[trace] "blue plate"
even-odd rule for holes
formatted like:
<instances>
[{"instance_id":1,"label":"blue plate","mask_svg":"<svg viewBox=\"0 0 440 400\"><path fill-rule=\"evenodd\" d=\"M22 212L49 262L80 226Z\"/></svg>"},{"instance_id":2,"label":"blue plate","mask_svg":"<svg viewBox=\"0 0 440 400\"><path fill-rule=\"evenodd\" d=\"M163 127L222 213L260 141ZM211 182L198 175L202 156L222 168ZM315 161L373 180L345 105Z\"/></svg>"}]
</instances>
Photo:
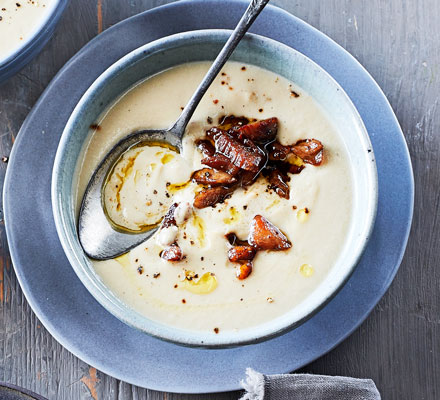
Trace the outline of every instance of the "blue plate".
<instances>
[{"instance_id":1,"label":"blue plate","mask_svg":"<svg viewBox=\"0 0 440 400\"><path fill-rule=\"evenodd\" d=\"M39 54L42 49L49 40L53 34L59 20L69 0L58 0L58 3L47 20L35 34L29 39L24 47L20 49L13 55L0 63L0 84L18 72L34 58Z\"/></svg>"},{"instance_id":2,"label":"blue plate","mask_svg":"<svg viewBox=\"0 0 440 400\"><path fill-rule=\"evenodd\" d=\"M181 1L140 14L113 26L84 47L54 78L24 123L13 148L5 182L4 201L6 229L15 270L26 297L38 317L53 336L69 350L83 360L110 375L136 385L162 391L200 393L237 390L248 366L267 374L291 372L326 353L348 336L368 315L388 288L400 264L407 242L413 211L413 175L407 146L395 116L383 93L371 77L353 57L327 37L302 21L275 7L269 6L257 20L251 31L287 44L309 57L330 73L346 91L362 116L373 145L378 169L379 189L378 213L372 237L362 258L354 273L342 290L327 306L302 326L280 337L259 344L230 349L213 350L186 348L158 340L129 327L114 317L98 304L81 283L67 261L57 237L51 209L50 182L53 162L61 132L74 107L89 85L110 65L133 49L158 38L183 31L213 28L233 28L247 5L248 1L218 0Z\"/></svg>"}]
</instances>

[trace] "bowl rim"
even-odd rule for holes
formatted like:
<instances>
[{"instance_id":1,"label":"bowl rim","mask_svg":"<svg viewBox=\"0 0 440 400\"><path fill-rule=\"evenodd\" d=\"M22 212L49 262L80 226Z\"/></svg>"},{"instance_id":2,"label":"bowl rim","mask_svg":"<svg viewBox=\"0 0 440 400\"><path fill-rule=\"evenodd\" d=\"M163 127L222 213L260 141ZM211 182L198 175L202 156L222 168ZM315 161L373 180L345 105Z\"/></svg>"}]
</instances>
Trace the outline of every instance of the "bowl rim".
<instances>
[{"instance_id":1,"label":"bowl rim","mask_svg":"<svg viewBox=\"0 0 440 400\"><path fill-rule=\"evenodd\" d=\"M359 132L363 133L359 136L364 148L369 149L370 162L366 164L369 186L368 197L368 212L357 249L349 259L343 275L324 294L317 305L307 309L300 318L289 318L287 322L274 324L274 322L286 317L291 310L274 319L229 335L215 335L211 333L186 330L154 321L142 315L124 303L103 284L95 271L85 267L78 254L72 248L78 238L67 235L66 218L62 212L61 196L59 196L60 172L74 123L80 115L85 105L106 82L123 67L125 68L142 58L161 50L168 49L170 44L194 38L214 41L216 37L227 38L232 30L224 29L206 29L174 34L151 42L128 53L109 67L96 79L79 100L67 122L57 149L52 173L51 194L53 214L57 232L64 251L74 271L90 293L106 310L128 325L157 338L179 345L208 348L224 348L257 343L280 335L301 325L322 309L341 289L353 273L364 251L372 232L377 212L378 196L378 177L373 148L367 131L360 115L350 98L336 80L320 66L302 53L275 40L259 35L247 33L243 40L259 40L280 51L295 53L325 76L344 98L350 108ZM99 283L106 288L106 293L100 288Z\"/></svg>"},{"instance_id":2,"label":"bowl rim","mask_svg":"<svg viewBox=\"0 0 440 400\"><path fill-rule=\"evenodd\" d=\"M19 46L9 53L4 58L0 58L0 71L9 67L20 57L29 51L31 51L37 42L39 41L40 35L44 35L48 30L49 32L51 24L57 24L69 0L54 0L50 5L49 10L39 24L36 25L27 39L22 42Z\"/></svg>"}]
</instances>

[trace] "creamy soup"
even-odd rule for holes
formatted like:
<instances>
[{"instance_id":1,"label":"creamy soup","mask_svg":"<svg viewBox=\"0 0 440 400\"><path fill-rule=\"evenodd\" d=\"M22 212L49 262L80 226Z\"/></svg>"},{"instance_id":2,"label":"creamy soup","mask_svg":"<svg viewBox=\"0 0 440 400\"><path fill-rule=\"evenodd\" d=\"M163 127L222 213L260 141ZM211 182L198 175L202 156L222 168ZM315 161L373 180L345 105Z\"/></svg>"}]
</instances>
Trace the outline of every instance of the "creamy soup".
<instances>
[{"instance_id":1,"label":"creamy soup","mask_svg":"<svg viewBox=\"0 0 440 400\"><path fill-rule=\"evenodd\" d=\"M337 259L345 241L351 217L352 179L346 152L335 128L316 102L295 84L273 73L251 65L229 62L215 81L197 109L187 129L181 154L162 146L139 146L131 149L116 166L110 175L104 191L104 201L107 213L115 224L136 231L158 223L173 203L177 207L173 214L175 224L167 228L163 227L151 238L125 255L108 261L91 261L103 282L128 306L151 319L183 329L216 332L236 331L262 323L282 315L305 300L328 274ZM300 173L289 174L288 193L281 197L268 184L267 177L261 176L251 185L237 188L213 207L196 208L194 199L203 188L191 179L193 172L207 167L200 162L204 156L196 144L212 126L217 126L225 115L245 116L249 119L258 121L274 117L278 119L277 140L283 145L292 145L303 139L317 139L324 145L322 165L303 164ZM165 128L174 122L209 67L207 62L183 65L166 71L144 81L126 93L90 128L94 131L80 164L76 205L79 207L85 188L95 168L113 144L131 132L142 129ZM290 243L280 251L259 250L252 262L252 272L244 279L237 279L238 264L227 258L232 245L224 235L234 233L239 239L248 239L257 216L269 224ZM163 259L163 252L176 242L183 256L176 263Z\"/></svg>"},{"instance_id":2,"label":"creamy soup","mask_svg":"<svg viewBox=\"0 0 440 400\"><path fill-rule=\"evenodd\" d=\"M32 36L54 7L55 0L0 0L0 62L13 54L16 50L24 45L28 39Z\"/></svg>"}]
</instances>

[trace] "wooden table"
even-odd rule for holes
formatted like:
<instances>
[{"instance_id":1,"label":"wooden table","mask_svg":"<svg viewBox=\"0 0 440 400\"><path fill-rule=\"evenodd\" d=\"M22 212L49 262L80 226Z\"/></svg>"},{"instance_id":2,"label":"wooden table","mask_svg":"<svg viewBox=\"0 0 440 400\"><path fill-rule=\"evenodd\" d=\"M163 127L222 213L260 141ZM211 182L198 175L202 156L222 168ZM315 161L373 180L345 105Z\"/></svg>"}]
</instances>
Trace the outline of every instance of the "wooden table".
<instances>
[{"instance_id":1,"label":"wooden table","mask_svg":"<svg viewBox=\"0 0 440 400\"><path fill-rule=\"evenodd\" d=\"M327 34L354 55L367 69L381 86L391 103L403 128L411 152L416 184L416 205L411 235L403 263L390 289L369 317L353 335L331 352L302 370L310 373L374 378L384 400L440 400L440 196L440 2L436 0L272 0L273 4L281 6ZM23 295L12 268L7 245L1 210L0 213L0 380L23 386L51 399L210 399L238 399L239 393L193 396L162 393L142 389L114 379L89 366L72 355L52 338L34 315ZM0 88L0 157L9 155L15 137L24 119L46 86L59 69L85 44L104 29L129 16L169 2L164 0L72 0L53 38L40 55L26 68ZM0 184L8 164L0 162Z\"/></svg>"}]
</instances>

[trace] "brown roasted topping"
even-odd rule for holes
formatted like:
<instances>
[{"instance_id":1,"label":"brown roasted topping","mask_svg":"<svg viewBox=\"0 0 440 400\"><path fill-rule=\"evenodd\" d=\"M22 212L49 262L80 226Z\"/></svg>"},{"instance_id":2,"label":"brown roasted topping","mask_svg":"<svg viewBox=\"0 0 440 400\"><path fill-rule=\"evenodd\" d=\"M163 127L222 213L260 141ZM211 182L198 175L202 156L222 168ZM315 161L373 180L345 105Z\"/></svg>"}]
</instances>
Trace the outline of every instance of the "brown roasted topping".
<instances>
[{"instance_id":1,"label":"brown roasted topping","mask_svg":"<svg viewBox=\"0 0 440 400\"><path fill-rule=\"evenodd\" d=\"M226 233L225 237L228 241L230 245L235 246L248 246L249 244L248 242L244 240L240 240L234 232L231 232L227 234Z\"/></svg>"},{"instance_id":2,"label":"brown roasted topping","mask_svg":"<svg viewBox=\"0 0 440 400\"><path fill-rule=\"evenodd\" d=\"M229 243L232 247L228 250L228 257L231 262L235 262L240 264L236 268L236 277L240 280L246 279L252 271L252 261L256 254L256 249L249 245L248 241L240 240L235 233L231 232L226 235L225 236Z\"/></svg>"},{"instance_id":3,"label":"brown roasted topping","mask_svg":"<svg viewBox=\"0 0 440 400\"><path fill-rule=\"evenodd\" d=\"M274 161L284 161L288 158L287 157L291 150L289 146L285 146L278 142L279 141L273 141L275 142L269 144L267 147L269 160Z\"/></svg>"},{"instance_id":4,"label":"brown roasted topping","mask_svg":"<svg viewBox=\"0 0 440 400\"><path fill-rule=\"evenodd\" d=\"M222 171L217 171L213 169L208 168L204 168L194 172L192 176L192 180L200 184L208 185L213 186L227 186L236 183L238 180L226 172Z\"/></svg>"},{"instance_id":5,"label":"brown roasted topping","mask_svg":"<svg viewBox=\"0 0 440 400\"><path fill-rule=\"evenodd\" d=\"M276 139L278 128L278 119L274 117L259 121L241 116L228 115L219 118L219 126L213 127L206 131L206 139L196 141L197 145L204 155L201 163L213 169L224 172L229 175L219 174L215 179L213 176L214 172L209 171L208 176L201 176L201 171L206 172L206 168L195 173L193 179L200 184L207 185L211 188L221 186L228 186L232 191L240 186L244 187L252 185L262 172L269 182L269 187L282 198L289 199L289 173L298 174L305 168L305 164L320 165L323 159L323 146L317 139L306 139L298 141L295 145L283 145ZM225 199L221 189L215 191L201 192L198 202L202 208L216 203Z\"/></svg>"},{"instance_id":6,"label":"brown roasted topping","mask_svg":"<svg viewBox=\"0 0 440 400\"><path fill-rule=\"evenodd\" d=\"M215 141L215 138L219 135L223 133L225 133L227 132L219 127L213 127L206 131L206 133L207 137L212 140Z\"/></svg>"},{"instance_id":7,"label":"brown roasted topping","mask_svg":"<svg viewBox=\"0 0 440 400\"><path fill-rule=\"evenodd\" d=\"M248 171L244 171L240 174L241 178L241 186L248 186L252 184L258 178L259 174L260 173L256 173Z\"/></svg>"},{"instance_id":8,"label":"brown roasted topping","mask_svg":"<svg viewBox=\"0 0 440 400\"><path fill-rule=\"evenodd\" d=\"M322 143L318 140L314 139L303 139L305 140L300 140L291 148L293 153L302 159L306 163L314 165L321 165L323 158L323 147Z\"/></svg>"},{"instance_id":9,"label":"brown roasted topping","mask_svg":"<svg viewBox=\"0 0 440 400\"><path fill-rule=\"evenodd\" d=\"M199 208L199 209L209 207L221 202L232 192L232 189L219 186L220 187L216 187L210 188L203 190L196 195L194 201L194 207Z\"/></svg>"},{"instance_id":10,"label":"brown roasted topping","mask_svg":"<svg viewBox=\"0 0 440 400\"><path fill-rule=\"evenodd\" d=\"M248 240L249 244L253 246L258 250L287 250L292 246L291 243L283 233L275 226L265 218L260 215L256 215L253 220L251 224L250 232Z\"/></svg>"},{"instance_id":11,"label":"brown roasted topping","mask_svg":"<svg viewBox=\"0 0 440 400\"><path fill-rule=\"evenodd\" d=\"M219 128L223 129L224 130L234 129L234 130L240 127L249 123L251 121L247 118L242 116L243 117L237 117L233 115L228 115L230 116L223 116L219 118Z\"/></svg>"},{"instance_id":12,"label":"brown roasted topping","mask_svg":"<svg viewBox=\"0 0 440 400\"><path fill-rule=\"evenodd\" d=\"M229 249L228 253L228 257L231 262L246 261L251 261L255 257L256 251L252 246L248 245L243 245L239 246L236 246Z\"/></svg>"},{"instance_id":13,"label":"brown roasted topping","mask_svg":"<svg viewBox=\"0 0 440 400\"><path fill-rule=\"evenodd\" d=\"M248 261L248 262L241 264L240 265L236 267L236 276L239 280L243 280L245 279L251 274L253 265L251 261Z\"/></svg>"},{"instance_id":14,"label":"brown roasted topping","mask_svg":"<svg viewBox=\"0 0 440 400\"><path fill-rule=\"evenodd\" d=\"M216 151L228 157L233 164L242 169L253 172L258 172L264 159L264 154L255 152L254 148L247 147L227 133L220 133L215 135L215 143Z\"/></svg>"},{"instance_id":15,"label":"brown roasted topping","mask_svg":"<svg viewBox=\"0 0 440 400\"><path fill-rule=\"evenodd\" d=\"M162 251L160 255L162 259L167 260L165 261L176 262L182 260L183 256L183 254L181 248L175 243L169 246Z\"/></svg>"},{"instance_id":16,"label":"brown roasted topping","mask_svg":"<svg viewBox=\"0 0 440 400\"><path fill-rule=\"evenodd\" d=\"M201 151L205 157L209 157L214 155L215 151L215 149L211 142L208 140L198 140L197 142L196 140L196 145Z\"/></svg>"},{"instance_id":17,"label":"brown roasted topping","mask_svg":"<svg viewBox=\"0 0 440 400\"><path fill-rule=\"evenodd\" d=\"M246 138L251 140L257 143L268 143L274 140L276 137L278 129L278 121L276 117L263 120L259 121L242 126L237 131L239 138Z\"/></svg>"},{"instance_id":18,"label":"brown roasted topping","mask_svg":"<svg viewBox=\"0 0 440 400\"><path fill-rule=\"evenodd\" d=\"M231 232L225 236L231 246L228 251L228 257L231 262L239 263L240 265L236 267L236 275L239 280L246 279L252 271L253 266L252 262L258 250L287 250L292 246L290 242L282 232L265 218L260 215L256 215L252 221L248 241L240 240L235 233Z\"/></svg>"},{"instance_id":19,"label":"brown roasted topping","mask_svg":"<svg viewBox=\"0 0 440 400\"><path fill-rule=\"evenodd\" d=\"M223 171L233 176L234 176L240 172L240 168L236 166L225 156L219 153L215 153L213 156L207 157L201 160L201 163L210 167L218 170Z\"/></svg>"},{"instance_id":20,"label":"brown roasted topping","mask_svg":"<svg viewBox=\"0 0 440 400\"><path fill-rule=\"evenodd\" d=\"M298 166L294 164L289 164L287 168L287 172L291 173L292 174L297 174L301 172L305 167L304 165L300 166Z\"/></svg>"},{"instance_id":21,"label":"brown roasted topping","mask_svg":"<svg viewBox=\"0 0 440 400\"><path fill-rule=\"evenodd\" d=\"M263 156L264 159L268 158L267 157L266 152L255 144L252 140L245 138L242 141L245 146L251 151L259 155Z\"/></svg>"},{"instance_id":22,"label":"brown roasted topping","mask_svg":"<svg viewBox=\"0 0 440 400\"><path fill-rule=\"evenodd\" d=\"M278 169L274 169L270 170L268 178L270 186L269 187L275 191L279 196L286 199L290 199L290 192L288 184L287 185L288 180L288 176L283 173Z\"/></svg>"},{"instance_id":23,"label":"brown roasted topping","mask_svg":"<svg viewBox=\"0 0 440 400\"><path fill-rule=\"evenodd\" d=\"M177 226L174 216L174 214L175 210L178 205L179 204L175 203L173 204L172 204L163 218L161 228L166 228L173 225L176 226Z\"/></svg>"}]
</instances>

